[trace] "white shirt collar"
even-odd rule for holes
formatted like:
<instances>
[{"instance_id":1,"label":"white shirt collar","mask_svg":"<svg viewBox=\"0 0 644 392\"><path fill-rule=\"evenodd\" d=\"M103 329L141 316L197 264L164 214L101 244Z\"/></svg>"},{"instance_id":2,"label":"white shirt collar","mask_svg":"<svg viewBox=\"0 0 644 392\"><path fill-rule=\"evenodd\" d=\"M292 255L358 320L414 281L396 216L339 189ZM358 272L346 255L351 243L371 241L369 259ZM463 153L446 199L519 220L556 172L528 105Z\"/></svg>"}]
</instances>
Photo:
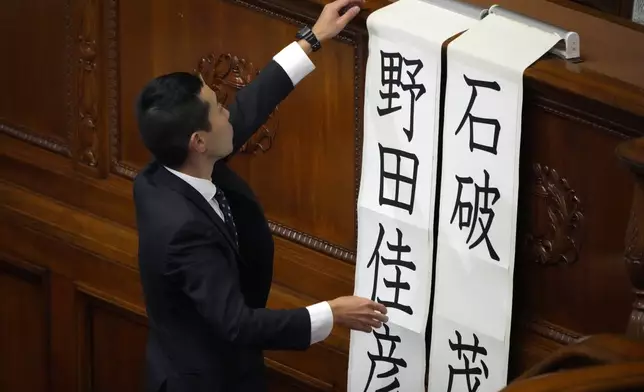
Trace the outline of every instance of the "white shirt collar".
<instances>
[{"instance_id":1,"label":"white shirt collar","mask_svg":"<svg viewBox=\"0 0 644 392\"><path fill-rule=\"evenodd\" d=\"M216 193L217 189L213 182L209 180L201 178L191 176L186 174L169 168L164 166L169 172L175 175L186 182L199 192L209 203L213 199Z\"/></svg>"}]
</instances>

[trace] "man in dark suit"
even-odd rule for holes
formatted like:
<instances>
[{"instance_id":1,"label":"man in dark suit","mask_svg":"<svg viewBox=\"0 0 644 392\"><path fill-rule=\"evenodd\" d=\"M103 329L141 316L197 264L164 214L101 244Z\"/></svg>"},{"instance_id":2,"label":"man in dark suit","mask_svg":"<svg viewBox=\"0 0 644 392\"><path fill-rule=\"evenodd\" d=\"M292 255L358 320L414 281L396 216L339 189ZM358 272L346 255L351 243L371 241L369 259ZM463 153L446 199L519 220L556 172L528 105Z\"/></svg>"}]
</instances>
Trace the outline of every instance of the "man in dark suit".
<instances>
[{"instance_id":1,"label":"man in dark suit","mask_svg":"<svg viewBox=\"0 0 644 392\"><path fill-rule=\"evenodd\" d=\"M242 146L301 79L314 69L307 54L320 48L322 43L338 34L359 11L354 0L338 0L327 5L313 28L301 30L293 43L277 54L254 81L239 92L228 109L218 104L215 92L205 85L200 77L186 73L174 73L156 78L143 89L137 103L137 116L143 142L155 158L134 180L134 196L139 234L139 263L150 326L147 349L147 391L188 392L260 392L266 390L262 349L301 350L327 338L334 324L368 332L387 320L385 307L368 299L349 296L293 310L270 310L265 308L272 278L273 239L262 209L248 185L227 167L224 159Z\"/></svg>"}]
</instances>

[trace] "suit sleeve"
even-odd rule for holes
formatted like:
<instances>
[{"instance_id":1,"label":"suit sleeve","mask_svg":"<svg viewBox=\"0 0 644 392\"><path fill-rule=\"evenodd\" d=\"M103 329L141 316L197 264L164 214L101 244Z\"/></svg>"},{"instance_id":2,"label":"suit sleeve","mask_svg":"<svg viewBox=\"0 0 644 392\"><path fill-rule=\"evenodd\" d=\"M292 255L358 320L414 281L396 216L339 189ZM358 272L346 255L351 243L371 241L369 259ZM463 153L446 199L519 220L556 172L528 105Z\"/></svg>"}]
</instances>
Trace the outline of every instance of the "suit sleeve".
<instances>
[{"instance_id":1,"label":"suit sleeve","mask_svg":"<svg viewBox=\"0 0 644 392\"><path fill-rule=\"evenodd\" d=\"M234 130L233 151L238 151L261 125L265 123L278 104L283 101L303 78L313 71L315 67L306 54L297 43L293 42L277 54L271 62L261 70L260 74L249 84L238 91L233 101L229 106L230 120Z\"/></svg>"},{"instance_id":2,"label":"suit sleeve","mask_svg":"<svg viewBox=\"0 0 644 392\"><path fill-rule=\"evenodd\" d=\"M309 313L306 308L288 310L254 309L246 306L239 284L238 271L234 260L228 260L218 248L215 239L206 237L203 230L191 230L184 228L175 237L169 246L166 274L192 301L199 312L219 338L235 345L259 348L263 350L300 350L308 348L311 343L311 321Z\"/></svg>"}]
</instances>

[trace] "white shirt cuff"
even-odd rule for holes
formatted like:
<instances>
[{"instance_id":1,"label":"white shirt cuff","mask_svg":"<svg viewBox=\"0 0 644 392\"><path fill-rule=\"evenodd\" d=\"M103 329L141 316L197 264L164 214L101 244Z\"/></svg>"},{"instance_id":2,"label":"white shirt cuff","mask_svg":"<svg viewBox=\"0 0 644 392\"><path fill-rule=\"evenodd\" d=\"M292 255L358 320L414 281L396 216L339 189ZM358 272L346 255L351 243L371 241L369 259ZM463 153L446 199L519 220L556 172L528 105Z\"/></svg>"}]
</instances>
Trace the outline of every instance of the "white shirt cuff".
<instances>
[{"instance_id":1,"label":"white shirt cuff","mask_svg":"<svg viewBox=\"0 0 644 392\"><path fill-rule=\"evenodd\" d=\"M304 51L297 42L293 42L278 53L273 58L284 70L291 80L295 87L300 81L314 70L315 66Z\"/></svg>"},{"instance_id":2,"label":"white shirt cuff","mask_svg":"<svg viewBox=\"0 0 644 392\"><path fill-rule=\"evenodd\" d=\"M321 302L307 307L311 321L311 345L325 340L330 334L333 328L333 314L330 305L326 302Z\"/></svg>"}]
</instances>

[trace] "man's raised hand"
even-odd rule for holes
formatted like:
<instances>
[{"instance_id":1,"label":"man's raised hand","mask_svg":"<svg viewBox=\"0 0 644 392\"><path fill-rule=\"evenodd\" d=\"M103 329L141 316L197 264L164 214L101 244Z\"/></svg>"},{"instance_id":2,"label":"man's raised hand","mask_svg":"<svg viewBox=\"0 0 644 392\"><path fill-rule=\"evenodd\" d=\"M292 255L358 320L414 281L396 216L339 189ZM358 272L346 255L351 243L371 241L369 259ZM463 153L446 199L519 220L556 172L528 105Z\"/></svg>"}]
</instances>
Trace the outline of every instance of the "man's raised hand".
<instances>
[{"instance_id":1,"label":"man's raised hand","mask_svg":"<svg viewBox=\"0 0 644 392\"><path fill-rule=\"evenodd\" d=\"M360 11L360 7L364 2L364 0L337 0L327 4L324 8L312 30L315 35L320 42L333 38L341 32L346 26Z\"/></svg>"}]
</instances>

